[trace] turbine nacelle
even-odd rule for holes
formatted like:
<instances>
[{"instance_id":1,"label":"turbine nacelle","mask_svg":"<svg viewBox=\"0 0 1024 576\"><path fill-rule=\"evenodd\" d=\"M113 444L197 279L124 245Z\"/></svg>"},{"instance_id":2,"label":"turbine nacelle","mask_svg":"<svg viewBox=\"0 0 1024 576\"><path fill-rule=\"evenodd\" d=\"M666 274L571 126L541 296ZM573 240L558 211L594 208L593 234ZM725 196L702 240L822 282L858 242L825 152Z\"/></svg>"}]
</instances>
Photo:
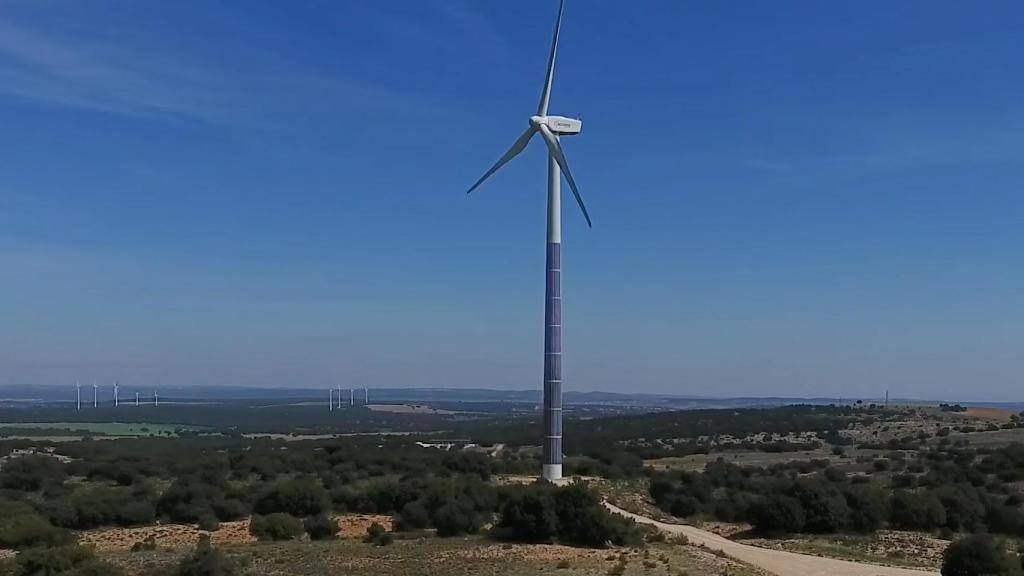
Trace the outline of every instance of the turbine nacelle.
<instances>
[{"instance_id":1,"label":"turbine nacelle","mask_svg":"<svg viewBox=\"0 0 1024 576\"><path fill-rule=\"evenodd\" d=\"M575 135L581 133L582 124L581 120L567 117L551 115L545 116L535 115L530 118L530 125L537 128L542 125L546 125L552 132L560 136L567 135Z\"/></svg>"}]
</instances>

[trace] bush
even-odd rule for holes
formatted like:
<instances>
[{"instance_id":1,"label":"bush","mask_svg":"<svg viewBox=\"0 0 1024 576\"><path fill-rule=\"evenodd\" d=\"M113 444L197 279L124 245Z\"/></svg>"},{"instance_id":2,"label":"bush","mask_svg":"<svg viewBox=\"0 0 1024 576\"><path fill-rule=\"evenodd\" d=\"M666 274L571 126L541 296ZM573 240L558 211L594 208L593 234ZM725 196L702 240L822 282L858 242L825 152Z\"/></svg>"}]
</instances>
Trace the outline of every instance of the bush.
<instances>
[{"instance_id":1,"label":"bush","mask_svg":"<svg viewBox=\"0 0 1024 576\"><path fill-rule=\"evenodd\" d=\"M330 508L330 500L327 492L316 479L308 477L301 477L278 481L268 488L259 496L254 506L254 510L259 514L286 513L298 517L315 515L328 512Z\"/></svg>"},{"instance_id":2,"label":"bush","mask_svg":"<svg viewBox=\"0 0 1024 576\"><path fill-rule=\"evenodd\" d=\"M68 527L84 529L100 526L112 525L121 526L133 526L153 523L156 516L155 495L148 491L122 487L97 486L76 490L71 497L71 504L74 509L74 525Z\"/></svg>"},{"instance_id":3,"label":"bush","mask_svg":"<svg viewBox=\"0 0 1024 576\"><path fill-rule=\"evenodd\" d=\"M420 530L426 528L430 525L430 517L429 513L422 503L418 500L409 503L404 506L395 520L394 530L399 531L407 531Z\"/></svg>"},{"instance_id":4,"label":"bush","mask_svg":"<svg viewBox=\"0 0 1024 576\"><path fill-rule=\"evenodd\" d=\"M556 511L554 493L551 489L540 485L535 485L512 493L501 509L499 527L507 529L510 538L531 542L546 542L552 540L558 533L558 517Z\"/></svg>"},{"instance_id":5,"label":"bush","mask_svg":"<svg viewBox=\"0 0 1024 576\"><path fill-rule=\"evenodd\" d=\"M855 485L849 487L844 494L849 510L849 520L848 525L851 530L862 532L871 532L881 528L883 524L890 514L889 503L886 493L882 489L867 485Z\"/></svg>"},{"instance_id":6,"label":"bush","mask_svg":"<svg viewBox=\"0 0 1024 576\"><path fill-rule=\"evenodd\" d=\"M311 540L326 540L335 538L340 529L338 524L335 520L324 514L320 514L306 518L303 522L303 526Z\"/></svg>"},{"instance_id":7,"label":"bush","mask_svg":"<svg viewBox=\"0 0 1024 576\"><path fill-rule=\"evenodd\" d=\"M603 547L609 544L624 546L641 544L644 536L632 521L610 513L601 505L598 496L584 484L576 483L566 487L556 487L549 484L538 484L528 487L521 487L511 490L502 509L498 525L502 529L498 534L510 539L537 542L555 539L566 544L594 547Z\"/></svg>"},{"instance_id":8,"label":"bush","mask_svg":"<svg viewBox=\"0 0 1024 576\"><path fill-rule=\"evenodd\" d=\"M986 534L975 534L964 538L950 544L944 552L941 572L943 576L1014 576L1021 574L1021 567L1019 561L1014 557L1007 553L1005 543Z\"/></svg>"},{"instance_id":9,"label":"bush","mask_svg":"<svg viewBox=\"0 0 1024 576\"><path fill-rule=\"evenodd\" d=\"M291 540L299 538L304 532L302 522L290 514L284 513L273 513L268 515L254 515L251 520L249 530L251 534L261 541L268 541Z\"/></svg>"},{"instance_id":10,"label":"bush","mask_svg":"<svg viewBox=\"0 0 1024 576\"><path fill-rule=\"evenodd\" d=\"M38 547L25 550L19 553L16 559L17 571L17 576L121 576L125 573L116 566L104 562L97 558L91 548L86 548L76 544L56 547Z\"/></svg>"},{"instance_id":11,"label":"bush","mask_svg":"<svg viewBox=\"0 0 1024 576\"><path fill-rule=\"evenodd\" d=\"M73 535L66 530L54 526L45 518L33 512L23 510L21 513L7 514L0 515L0 547L18 549L39 545L52 546L66 544L70 544L74 539Z\"/></svg>"},{"instance_id":12,"label":"bush","mask_svg":"<svg viewBox=\"0 0 1024 576\"><path fill-rule=\"evenodd\" d=\"M830 533L842 531L846 526L849 520L850 511L845 498L832 483L815 478L809 478L800 480L795 486L794 495L800 502L805 514L804 530L813 533Z\"/></svg>"},{"instance_id":13,"label":"bush","mask_svg":"<svg viewBox=\"0 0 1024 576\"><path fill-rule=\"evenodd\" d=\"M757 530L765 532L799 532L803 529L806 517L800 501L792 497L779 494L766 496L754 503L750 512L751 522Z\"/></svg>"},{"instance_id":14,"label":"bush","mask_svg":"<svg viewBox=\"0 0 1024 576\"><path fill-rule=\"evenodd\" d=\"M366 530L367 533L363 540L365 543L372 543L381 546L385 546L390 545L393 541L393 534L389 533L384 526L377 522L373 522Z\"/></svg>"},{"instance_id":15,"label":"bush","mask_svg":"<svg viewBox=\"0 0 1024 576\"><path fill-rule=\"evenodd\" d=\"M57 485L63 483L67 476L65 465L51 456L36 454L31 454L16 458L7 459L0 473L0 487L7 489L26 491L36 491L48 486Z\"/></svg>"},{"instance_id":16,"label":"bush","mask_svg":"<svg viewBox=\"0 0 1024 576\"><path fill-rule=\"evenodd\" d=\"M446 537L464 534L472 534L478 532L481 526L481 520L471 505L461 500L454 500L446 503L438 508L431 516L432 523L437 530L438 536Z\"/></svg>"},{"instance_id":17,"label":"bush","mask_svg":"<svg viewBox=\"0 0 1024 576\"><path fill-rule=\"evenodd\" d=\"M220 522L217 517L211 514L207 514L200 517L197 523L198 529L210 532L216 531L220 529Z\"/></svg>"},{"instance_id":18,"label":"bush","mask_svg":"<svg viewBox=\"0 0 1024 576\"><path fill-rule=\"evenodd\" d=\"M154 535L150 535L143 540L135 542L131 547L131 552L152 551L157 549L157 543Z\"/></svg>"},{"instance_id":19,"label":"bush","mask_svg":"<svg viewBox=\"0 0 1024 576\"><path fill-rule=\"evenodd\" d=\"M175 576L234 576L240 572L238 565L221 551L212 546L208 535L202 535L193 553L180 560Z\"/></svg>"},{"instance_id":20,"label":"bush","mask_svg":"<svg viewBox=\"0 0 1024 576\"><path fill-rule=\"evenodd\" d=\"M924 492L916 493L899 490L893 493L891 500L891 522L896 528L911 530L929 530L946 525L946 511L942 504L932 492Z\"/></svg>"}]
</instances>

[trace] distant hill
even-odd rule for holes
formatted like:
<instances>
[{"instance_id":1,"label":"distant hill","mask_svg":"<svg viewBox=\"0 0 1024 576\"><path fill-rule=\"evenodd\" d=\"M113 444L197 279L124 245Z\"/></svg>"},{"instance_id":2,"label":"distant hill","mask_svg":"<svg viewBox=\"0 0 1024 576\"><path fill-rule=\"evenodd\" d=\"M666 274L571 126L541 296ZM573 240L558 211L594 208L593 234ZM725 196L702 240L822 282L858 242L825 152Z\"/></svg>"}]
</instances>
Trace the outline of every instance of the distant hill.
<instances>
[{"instance_id":1,"label":"distant hill","mask_svg":"<svg viewBox=\"0 0 1024 576\"><path fill-rule=\"evenodd\" d=\"M811 398L791 397L743 397L721 398L686 395L627 393L595 391L566 391L563 397L564 404L575 405L615 406L634 408L676 409L772 407L795 404L839 404L841 399L822 397ZM541 389L523 390L501 390L477 388L371 388L369 392L370 403L386 403L409 402L500 402L538 405L541 401ZM314 388L223 386L166 386L158 389L162 401L213 402L235 400L263 400L326 401L326 388ZM37 403L72 402L76 399L74 386L15 385L11 386L0 386L0 403L8 406ZM124 384L119 388L122 402L133 402L135 391L148 400L153 396L153 387ZM961 405L1002 407L1018 410L1024 409L1024 402L995 403L991 402L960 402ZM891 399L894 404L939 404L938 400ZM99 389L100 402L110 402L112 394L110 384ZM82 386L82 403L92 402L92 388L91 384ZM357 401L362 401L363 393L362 388L355 388ZM864 403L882 403L881 399L865 399ZM842 403L851 403L857 399L845 398ZM342 388L347 399L349 388Z\"/></svg>"}]
</instances>

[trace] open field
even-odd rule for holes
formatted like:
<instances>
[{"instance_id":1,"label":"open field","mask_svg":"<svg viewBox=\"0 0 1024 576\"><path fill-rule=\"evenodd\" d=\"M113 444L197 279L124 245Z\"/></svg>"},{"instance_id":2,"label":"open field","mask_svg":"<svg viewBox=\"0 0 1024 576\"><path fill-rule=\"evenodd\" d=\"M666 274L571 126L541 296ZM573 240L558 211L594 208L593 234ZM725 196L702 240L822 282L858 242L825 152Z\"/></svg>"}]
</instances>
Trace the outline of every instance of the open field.
<instances>
[{"instance_id":1,"label":"open field","mask_svg":"<svg viewBox=\"0 0 1024 576\"><path fill-rule=\"evenodd\" d=\"M646 550L598 550L552 545L530 545L497 543L484 537L474 537L443 539L429 537L410 540L397 540L392 546L380 547L350 539L321 542L294 542L223 546L225 551L246 563L253 576L319 576L336 573L351 576L379 576L383 574L402 576L523 576L541 574L572 576L604 574L621 562L625 565L624 576L659 574L674 574L754 576L757 572L739 563L690 547L667 544L652 545ZM186 550L159 548L150 552L122 552L105 555L112 561L126 568L130 574L158 574L174 565Z\"/></svg>"},{"instance_id":2,"label":"open field","mask_svg":"<svg viewBox=\"0 0 1024 576\"><path fill-rule=\"evenodd\" d=\"M979 447L991 447L1004 446L1011 443L1020 442L1024 442L1024 428L1016 428L996 431L983 431L957 435L957 436L966 438L972 446Z\"/></svg>"}]
</instances>

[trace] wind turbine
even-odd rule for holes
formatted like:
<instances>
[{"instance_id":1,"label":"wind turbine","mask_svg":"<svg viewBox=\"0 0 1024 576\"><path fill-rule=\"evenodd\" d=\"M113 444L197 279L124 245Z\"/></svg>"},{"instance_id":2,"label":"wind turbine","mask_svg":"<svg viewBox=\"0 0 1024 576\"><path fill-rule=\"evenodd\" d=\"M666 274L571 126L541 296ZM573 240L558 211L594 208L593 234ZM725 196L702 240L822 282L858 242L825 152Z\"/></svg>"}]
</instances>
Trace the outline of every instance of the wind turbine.
<instances>
[{"instance_id":1,"label":"wind turbine","mask_svg":"<svg viewBox=\"0 0 1024 576\"><path fill-rule=\"evenodd\" d=\"M81 410L81 386L80 381L76 381L76 410Z\"/></svg>"},{"instance_id":2,"label":"wind turbine","mask_svg":"<svg viewBox=\"0 0 1024 576\"><path fill-rule=\"evenodd\" d=\"M139 405L139 392L135 392L135 406L138 407Z\"/></svg>"},{"instance_id":3,"label":"wind turbine","mask_svg":"<svg viewBox=\"0 0 1024 576\"><path fill-rule=\"evenodd\" d=\"M350 406L354 406L354 389L350 389Z\"/></svg>"},{"instance_id":4,"label":"wind turbine","mask_svg":"<svg viewBox=\"0 0 1024 576\"><path fill-rule=\"evenodd\" d=\"M368 405L368 388L364 388L364 405Z\"/></svg>"},{"instance_id":5,"label":"wind turbine","mask_svg":"<svg viewBox=\"0 0 1024 576\"><path fill-rule=\"evenodd\" d=\"M94 383L93 386L94 392L93 407L96 408L98 407L98 386L94 379Z\"/></svg>"},{"instance_id":6,"label":"wind turbine","mask_svg":"<svg viewBox=\"0 0 1024 576\"><path fill-rule=\"evenodd\" d=\"M337 384L337 409L341 409L343 405L343 392L341 384Z\"/></svg>"},{"instance_id":7,"label":"wind turbine","mask_svg":"<svg viewBox=\"0 0 1024 576\"><path fill-rule=\"evenodd\" d=\"M467 192L471 192L499 169L523 151L535 134L539 134L548 148L546 281L545 288L544 384L543 478L556 481L562 477L561 336L561 224L560 191L561 177L564 176L589 227L591 221L568 165L560 143L559 137L576 135L581 132L582 122L577 119L547 114L553 80L555 62L565 2L561 0L550 50L543 88L536 114L529 118L529 125L508 150Z\"/></svg>"},{"instance_id":8,"label":"wind turbine","mask_svg":"<svg viewBox=\"0 0 1024 576\"><path fill-rule=\"evenodd\" d=\"M329 394L329 411L333 411L334 407L334 397L333 390L332 388L328 388Z\"/></svg>"},{"instance_id":9,"label":"wind turbine","mask_svg":"<svg viewBox=\"0 0 1024 576\"><path fill-rule=\"evenodd\" d=\"M113 394L114 406L115 408L119 406L118 392L119 384L116 380L113 386Z\"/></svg>"},{"instance_id":10,"label":"wind turbine","mask_svg":"<svg viewBox=\"0 0 1024 576\"><path fill-rule=\"evenodd\" d=\"M154 407L158 407L159 403L159 397L157 391L154 390Z\"/></svg>"}]
</instances>

